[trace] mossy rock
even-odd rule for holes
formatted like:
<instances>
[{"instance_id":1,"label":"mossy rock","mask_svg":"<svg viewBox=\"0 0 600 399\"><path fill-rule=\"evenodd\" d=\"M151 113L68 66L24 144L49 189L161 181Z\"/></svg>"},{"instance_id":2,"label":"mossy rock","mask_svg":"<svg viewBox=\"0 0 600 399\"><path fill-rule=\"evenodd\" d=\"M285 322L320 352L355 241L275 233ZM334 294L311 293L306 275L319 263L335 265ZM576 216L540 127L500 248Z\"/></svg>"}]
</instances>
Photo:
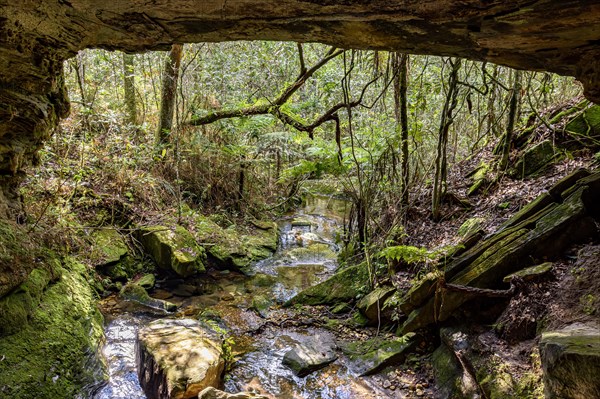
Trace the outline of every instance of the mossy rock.
<instances>
[{"instance_id":1,"label":"mossy rock","mask_svg":"<svg viewBox=\"0 0 600 399\"><path fill-rule=\"evenodd\" d=\"M197 273L205 271L204 262L206 256L204 248L198 246L193 236L183 226L177 226L174 228L169 228L162 226L143 227L140 232L139 238L145 250L154 260L159 268L171 270L183 277L187 277Z\"/></svg>"},{"instance_id":2,"label":"mossy rock","mask_svg":"<svg viewBox=\"0 0 600 399\"><path fill-rule=\"evenodd\" d=\"M396 287L383 286L385 287L379 287L372 291L361 299L357 304L357 307L366 318L372 323L384 322L384 325L387 321L383 311L385 301L393 295L396 291Z\"/></svg>"},{"instance_id":3,"label":"mossy rock","mask_svg":"<svg viewBox=\"0 0 600 399\"><path fill-rule=\"evenodd\" d=\"M508 283L515 277L519 277L526 281L534 279L544 275L551 271L553 264L552 262L546 262L541 264L529 267L519 271L512 273L505 277L504 276L503 282Z\"/></svg>"},{"instance_id":4,"label":"mossy rock","mask_svg":"<svg viewBox=\"0 0 600 399\"><path fill-rule=\"evenodd\" d=\"M522 154L509 172L509 175L515 178L523 178L531 176L540 172L561 156L560 150L559 152L550 140L545 140L530 148Z\"/></svg>"},{"instance_id":5,"label":"mossy rock","mask_svg":"<svg viewBox=\"0 0 600 399\"><path fill-rule=\"evenodd\" d=\"M470 173L467 177L472 177L474 183L468 188L467 195L470 196L476 194L480 189L487 181L487 175L489 171L490 167L488 163L482 162L475 170Z\"/></svg>"},{"instance_id":6,"label":"mossy rock","mask_svg":"<svg viewBox=\"0 0 600 399\"><path fill-rule=\"evenodd\" d=\"M350 367L353 371L362 376L370 375L382 370L386 367L399 364L405 360L407 354L417 346L418 340L417 336L412 332L401 337L390 340L383 340L379 338L358 342L344 343L340 345L342 350L348 357L350 361ZM366 353L365 348L370 348Z\"/></svg>"},{"instance_id":7,"label":"mossy rock","mask_svg":"<svg viewBox=\"0 0 600 399\"><path fill-rule=\"evenodd\" d=\"M209 218L199 214L194 214L192 231L198 242L206 248L210 260L219 268L236 270L246 274L250 273L250 267L253 262L270 257L277 247L279 234L276 222L256 221L250 222L257 228L245 235L234 225L224 229Z\"/></svg>"},{"instance_id":8,"label":"mossy rock","mask_svg":"<svg viewBox=\"0 0 600 399\"><path fill-rule=\"evenodd\" d=\"M49 285L40 298L40 303L31 315L29 322L23 329L16 333L0 339L0 353L3 360L0 363L0 388L3 397L18 399L28 399L32 397L43 399L52 399L73 398L85 392L93 392L107 378L101 356L99 353L103 338L102 317L96 306L96 298L87 281L90 277L85 266L67 258L63 265L64 269L56 283Z\"/></svg>"},{"instance_id":9,"label":"mossy rock","mask_svg":"<svg viewBox=\"0 0 600 399\"><path fill-rule=\"evenodd\" d=\"M25 281L31 271L37 264L36 258L40 257L42 251L38 244L34 243L32 239L22 227L13 223L0 218L0 298L6 295Z\"/></svg>"},{"instance_id":10,"label":"mossy rock","mask_svg":"<svg viewBox=\"0 0 600 399\"><path fill-rule=\"evenodd\" d=\"M155 274L145 274L135 281L135 285L136 284L142 287L147 290L153 288L155 284L156 279L154 275Z\"/></svg>"},{"instance_id":11,"label":"mossy rock","mask_svg":"<svg viewBox=\"0 0 600 399\"><path fill-rule=\"evenodd\" d=\"M170 302L150 297L144 287L136 283L129 283L122 287L119 295L124 299L135 302L143 306L153 309L166 312L172 312L177 310L177 306Z\"/></svg>"},{"instance_id":12,"label":"mossy rock","mask_svg":"<svg viewBox=\"0 0 600 399\"><path fill-rule=\"evenodd\" d=\"M473 217L475 218L470 218L465 221L458 229L457 234L460 238L465 238L475 233L480 230L484 219L477 217Z\"/></svg>"},{"instance_id":13,"label":"mossy rock","mask_svg":"<svg viewBox=\"0 0 600 399\"><path fill-rule=\"evenodd\" d=\"M585 145L589 145L597 148L597 137L600 136L600 105L592 105L569 122L567 124L564 129L566 133L567 133Z\"/></svg>"},{"instance_id":14,"label":"mossy rock","mask_svg":"<svg viewBox=\"0 0 600 399\"><path fill-rule=\"evenodd\" d=\"M299 293L284 304L286 307L294 304L317 305L333 305L342 302L353 302L356 298L366 294L369 278L368 267L366 263L350 267L338 272L328 279Z\"/></svg>"},{"instance_id":15,"label":"mossy rock","mask_svg":"<svg viewBox=\"0 0 600 399\"><path fill-rule=\"evenodd\" d=\"M544 376L545 393L547 398L600 398L600 392L600 341L600 337L597 323L586 324L576 323L558 330L544 332L541 337L540 344L540 351Z\"/></svg>"},{"instance_id":16,"label":"mossy rock","mask_svg":"<svg viewBox=\"0 0 600 399\"><path fill-rule=\"evenodd\" d=\"M100 229L93 232L90 238L92 242L90 258L93 264L98 266L115 264L127 255L128 251L128 248L121 235L116 229Z\"/></svg>"}]
</instances>

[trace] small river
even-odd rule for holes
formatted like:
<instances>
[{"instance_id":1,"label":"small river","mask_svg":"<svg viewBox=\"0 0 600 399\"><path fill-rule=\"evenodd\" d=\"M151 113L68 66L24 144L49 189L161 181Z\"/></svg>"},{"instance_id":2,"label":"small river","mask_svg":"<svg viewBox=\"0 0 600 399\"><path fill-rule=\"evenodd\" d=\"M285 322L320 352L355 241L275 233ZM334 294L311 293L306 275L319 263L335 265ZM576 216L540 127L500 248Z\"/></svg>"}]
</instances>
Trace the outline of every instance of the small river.
<instances>
[{"instance_id":1,"label":"small river","mask_svg":"<svg viewBox=\"0 0 600 399\"><path fill-rule=\"evenodd\" d=\"M278 249L272 257L257 263L253 266L254 275L249 277L234 273L216 272L209 274L203 287L203 294L189 297L174 297L167 299L179 305L182 315L218 314L220 322L230 331L235 361L224 377L224 390L228 392L251 391L275 398L338 399L388 397L366 378L357 378L343 356L327 367L300 379L282 364L283 355L297 344L309 340L317 334L333 338L330 331L318 328L292 327L265 324L270 318L277 319L277 312L286 312L277 306L303 290L329 277L337 267L338 238L344 217L348 210L347 202L323 196L308 197L304 207L278 221L281 234ZM103 352L108 365L109 381L93 398L98 399L141 399L146 397L137 380L134 349L137 329L159 316L141 312L120 303L120 310L115 316L107 317L106 342Z\"/></svg>"}]
</instances>

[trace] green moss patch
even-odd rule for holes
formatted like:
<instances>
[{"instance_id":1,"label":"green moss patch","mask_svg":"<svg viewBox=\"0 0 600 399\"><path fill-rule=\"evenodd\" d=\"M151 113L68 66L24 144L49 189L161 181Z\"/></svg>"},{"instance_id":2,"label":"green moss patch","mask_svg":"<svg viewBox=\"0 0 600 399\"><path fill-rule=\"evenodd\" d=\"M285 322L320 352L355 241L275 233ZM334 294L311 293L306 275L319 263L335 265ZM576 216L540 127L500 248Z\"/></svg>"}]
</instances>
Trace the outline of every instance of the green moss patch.
<instances>
[{"instance_id":1,"label":"green moss patch","mask_svg":"<svg viewBox=\"0 0 600 399\"><path fill-rule=\"evenodd\" d=\"M72 398L83 391L89 390L105 377L103 366L97 354L103 338L102 317L95 305L94 295L87 281L86 267L69 259L64 265L64 270L59 280L47 288L41 296L40 303L31 316L29 323L17 333L0 339L0 389L3 396L18 399L27 399L32 397L49 399Z\"/></svg>"}]
</instances>

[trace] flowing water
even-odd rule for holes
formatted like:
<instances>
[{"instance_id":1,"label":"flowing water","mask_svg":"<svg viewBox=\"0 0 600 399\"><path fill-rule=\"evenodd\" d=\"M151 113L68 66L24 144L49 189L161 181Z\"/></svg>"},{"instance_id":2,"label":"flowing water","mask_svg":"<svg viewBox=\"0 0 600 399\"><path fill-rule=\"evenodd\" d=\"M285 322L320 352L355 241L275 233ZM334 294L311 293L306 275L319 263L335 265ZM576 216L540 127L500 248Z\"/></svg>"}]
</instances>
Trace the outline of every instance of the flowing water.
<instances>
[{"instance_id":1,"label":"flowing water","mask_svg":"<svg viewBox=\"0 0 600 399\"><path fill-rule=\"evenodd\" d=\"M202 295L185 298L174 297L168 300L177 303L184 314L211 313L218 314L220 319L231 332L236 361L224 377L224 389L229 392L252 391L279 398L334 399L387 397L373 386L368 378L357 378L342 356L328 367L302 378L296 376L282 364L283 355L295 345L308 341L316 335L332 336L327 330L315 328L263 328L269 316L278 311L274 305L281 304L303 290L332 275L337 266L338 238L343 219L347 212L348 203L327 197L308 197L304 207L279 221L281 234L279 248L273 256L254 265L251 277L224 272L215 272L208 276ZM106 328L107 341L104 351L109 367L110 381L94 398L99 399L146 398L137 381L134 351L135 336L138 328L152 319L147 316L124 312L111 321Z\"/></svg>"}]
</instances>

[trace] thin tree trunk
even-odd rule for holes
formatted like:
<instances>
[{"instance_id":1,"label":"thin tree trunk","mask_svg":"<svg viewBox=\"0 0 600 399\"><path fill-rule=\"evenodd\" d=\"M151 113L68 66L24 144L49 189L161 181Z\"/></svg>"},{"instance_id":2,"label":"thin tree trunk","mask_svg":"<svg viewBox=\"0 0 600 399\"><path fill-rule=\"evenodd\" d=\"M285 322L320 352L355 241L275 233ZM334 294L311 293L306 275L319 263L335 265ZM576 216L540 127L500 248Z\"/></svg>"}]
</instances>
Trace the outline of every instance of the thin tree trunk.
<instances>
[{"instance_id":1,"label":"thin tree trunk","mask_svg":"<svg viewBox=\"0 0 600 399\"><path fill-rule=\"evenodd\" d=\"M131 54L122 53L123 67L123 75L124 91L125 103L127 111L127 122L133 125L138 125L138 118L135 93L134 76L135 77L134 56Z\"/></svg>"},{"instance_id":2,"label":"thin tree trunk","mask_svg":"<svg viewBox=\"0 0 600 399\"><path fill-rule=\"evenodd\" d=\"M183 44L173 44L168 57L165 62L165 66L162 79L162 88L160 112L160 117L156 137L156 143L157 147L163 147L171 143L170 137L172 126L175 104L175 98L177 86L178 76L182 56Z\"/></svg>"},{"instance_id":3,"label":"thin tree trunk","mask_svg":"<svg viewBox=\"0 0 600 399\"><path fill-rule=\"evenodd\" d=\"M432 201L432 216L435 221L440 220L440 208L447 189L446 183L447 177L447 160L446 155L449 129L454 120L453 112L457 105L458 85L458 75L461 65L461 60L457 59L449 62L452 68L449 78L448 89L440 123L435 172Z\"/></svg>"},{"instance_id":4,"label":"thin tree trunk","mask_svg":"<svg viewBox=\"0 0 600 399\"><path fill-rule=\"evenodd\" d=\"M500 170L504 170L508 164L512 140L513 138L513 133L518 112L518 106L520 101L521 83L521 79L522 71L518 70L514 70L513 77L513 86L511 92L508 117L506 129L503 141L501 160L499 166Z\"/></svg>"},{"instance_id":5,"label":"thin tree trunk","mask_svg":"<svg viewBox=\"0 0 600 399\"><path fill-rule=\"evenodd\" d=\"M400 187L401 193L401 202L404 206L408 205L408 195L409 189L408 185L409 173L409 158L408 135L409 135L408 126L407 95L407 86L408 63L409 56L406 54L395 55L400 58L398 61L397 84L395 84L395 91L397 87L397 92L395 96L395 114L397 122L400 124L401 136L401 154L402 152L401 168L402 178Z\"/></svg>"}]
</instances>

